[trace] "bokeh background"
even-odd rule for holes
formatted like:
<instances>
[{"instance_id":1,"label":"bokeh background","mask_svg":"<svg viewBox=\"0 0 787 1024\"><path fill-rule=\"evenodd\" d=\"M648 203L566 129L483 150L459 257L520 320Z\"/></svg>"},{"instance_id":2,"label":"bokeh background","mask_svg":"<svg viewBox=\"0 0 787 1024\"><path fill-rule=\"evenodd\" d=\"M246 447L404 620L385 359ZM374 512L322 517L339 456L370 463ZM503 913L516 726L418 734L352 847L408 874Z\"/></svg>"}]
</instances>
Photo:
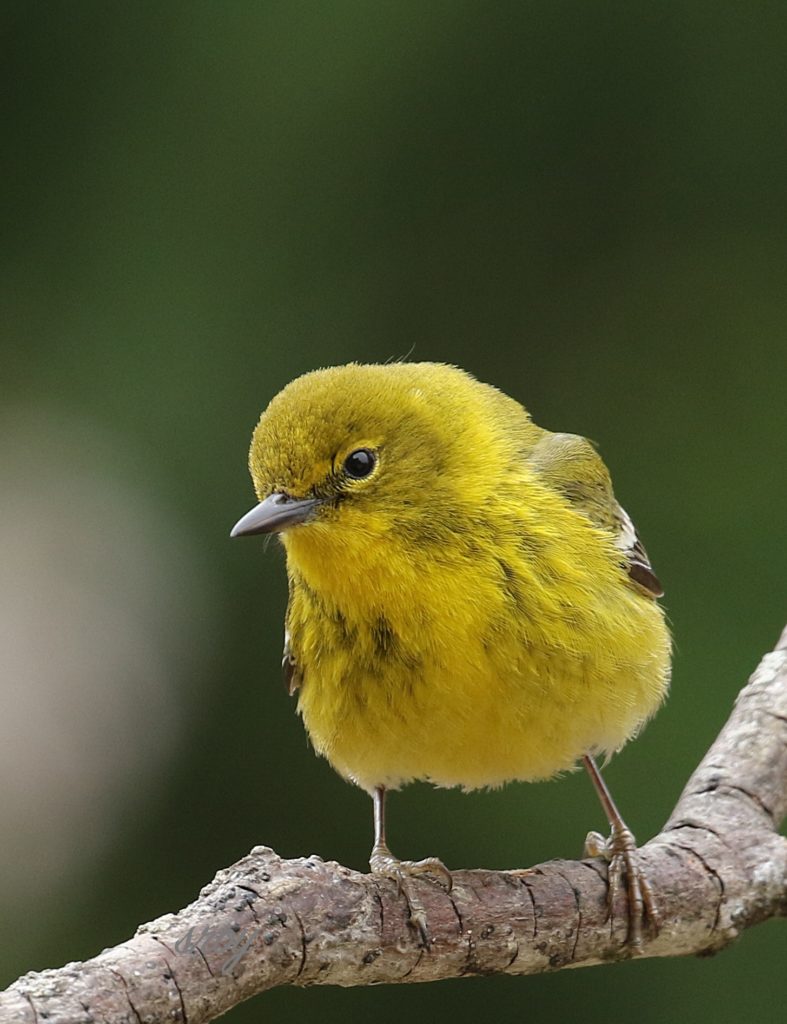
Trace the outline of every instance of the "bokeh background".
<instances>
[{"instance_id":1,"label":"bokeh background","mask_svg":"<svg viewBox=\"0 0 787 1024\"><path fill-rule=\"evenodd\" d=\"M2 7L3 141L0 595L0 984L23 972L86 957L129 936L137 923L185 905L217 870L263 842L287 857L316 853L363 869L372 833L368 801L313 756L278 676L286 584L279 546L228 539L229 528L254 500L245 465L249 435L262 407L294 375L325 364L406 356L456 362L521 399L541 423L596 439L664 581L676 642L673 696L655 721L608 769L609 783L641 839L657 831L758 659L786 621L787 400L787 9L782 2L362 2L8 2ZM647 962L525 979L476 979L430 986L272 992L228 1015L233 1024L284 1015L306 1021L498 1020L781 1022L787 995L785 923L766 923L714 960ZM603 825L589 782L578 774L556 782L468 796L415 785L391 801L392 845L404 856L440 855L451 866L512 867L579 853L586 829Z\"/></svg>"}]
</instances>

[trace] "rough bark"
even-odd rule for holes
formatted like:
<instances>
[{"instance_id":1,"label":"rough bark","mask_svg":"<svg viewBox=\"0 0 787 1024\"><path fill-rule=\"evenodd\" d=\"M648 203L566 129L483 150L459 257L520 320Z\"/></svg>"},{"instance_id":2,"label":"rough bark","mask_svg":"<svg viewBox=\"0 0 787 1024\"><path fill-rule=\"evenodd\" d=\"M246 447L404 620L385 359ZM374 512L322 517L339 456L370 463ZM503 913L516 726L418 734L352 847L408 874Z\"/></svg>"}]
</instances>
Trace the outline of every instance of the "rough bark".
<instances>
[{"instance_id":1,"label":"rough bark","mask_svg":"<svg viewBox=\"0 0 787 1024\"><path fill-rule=\"evenodd\" d=\"M208 1022L251 996L278 985L365 985L384 982L424 982L475 974L532 974L569 966L585 966L627 958L625 904L607 910L607 867L600 861L553 861L528 869L503 872L456 871L451 894L426 879L415 883L428 915L431 946L425 950L408 924L406 903L394 886L315 857L283 861L269 848L257 847L238 863L221 871L190 906L141 926L133 938L85 962L23 976L0 996L1 1024L151 1024L165 1021ZM747 927L774 916L787 915L787 840L777 832L787 810L787 628L774 652L767 654L738 697L727 724L689 781L665 827L639 851L664 919L659 936L646 935L641 956L707 955L729 944Z\"/></svg>"}]
</instances>

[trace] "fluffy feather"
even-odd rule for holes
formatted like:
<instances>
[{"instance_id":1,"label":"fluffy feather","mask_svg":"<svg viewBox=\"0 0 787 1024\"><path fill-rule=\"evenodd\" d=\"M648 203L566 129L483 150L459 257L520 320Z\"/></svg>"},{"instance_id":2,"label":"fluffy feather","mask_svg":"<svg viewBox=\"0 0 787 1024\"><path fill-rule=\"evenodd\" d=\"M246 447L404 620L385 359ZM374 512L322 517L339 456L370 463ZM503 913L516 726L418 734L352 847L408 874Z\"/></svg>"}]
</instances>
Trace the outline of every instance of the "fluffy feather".
<instances>
[{"instance_id":1,"label":"fluffy feather","mask_svg":"<svg viewBox=\"0 0 787 1024\"><path fill-rule=\"evenodd\" d=\"M260 500L273 493L321 499L318 515L283 532L290 584L285 657L291 685L300 685L298 707L315 748L344 776L371 792L376 786L396 787L415 778L468 789L547 777L572 767L584 753L616 751L653 714L665 695L669 681L670 642L662 610L652 597L661 590L629 519L615 499L606 466L586 439L540 429L518 403L453 366L403 363L380 366L355 364L312 372L294 381L272 400L254 433L249 464ZM362 447L377 454L375 471L362 480L349 479L343 469L346 455Z\"/></svg>"}]
</instances>

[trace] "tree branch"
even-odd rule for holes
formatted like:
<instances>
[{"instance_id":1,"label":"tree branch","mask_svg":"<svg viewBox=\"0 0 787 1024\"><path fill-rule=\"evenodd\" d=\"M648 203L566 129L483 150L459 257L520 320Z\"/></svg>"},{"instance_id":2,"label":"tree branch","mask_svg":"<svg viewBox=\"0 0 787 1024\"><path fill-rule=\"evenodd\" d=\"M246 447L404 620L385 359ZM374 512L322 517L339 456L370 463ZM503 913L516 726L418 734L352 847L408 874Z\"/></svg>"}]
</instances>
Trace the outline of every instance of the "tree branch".
<instances>
[{"instance_id":1,"label":"tree branch","mask_svg":"<svg viewBox=\"0 0 787 1024\"><path fill-rule=\"evenodd\" d=\"M422 949L407 920L407 907L394 885L314 857L283 861L269 848L257 847L238 863L221 871L189 907L141 926L134 937L86 962L23 976L0 996L0 1023L35 1024L47 1019L62 1024L138 1024L161 1021L208 1022L255 994L280 985L365 985L383 982L422 982L473 974L528 974L626 959L626 906L620 905L607 915L607 867L599 861L554 861L516 872L456 871L450 895L426 879L416 883L427 912L432 945ZM660 935L645 938L643 957L713 953L732 942L742 930L768 918L787 914L787 841L777 831L787 811L787 628L775 650L764 658L737 700L727 724L689 781L664 829L639 851L664 917Z\"/></svg>"}]
</instances>

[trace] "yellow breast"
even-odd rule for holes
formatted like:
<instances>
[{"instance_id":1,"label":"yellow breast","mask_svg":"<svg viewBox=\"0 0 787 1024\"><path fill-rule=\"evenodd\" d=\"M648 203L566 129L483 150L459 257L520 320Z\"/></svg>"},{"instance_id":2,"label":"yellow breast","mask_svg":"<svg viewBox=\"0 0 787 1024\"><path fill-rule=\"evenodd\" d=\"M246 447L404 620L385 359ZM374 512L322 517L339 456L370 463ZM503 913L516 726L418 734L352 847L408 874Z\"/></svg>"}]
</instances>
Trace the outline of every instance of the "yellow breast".
<instances>
[{"instance_id":1,"label":"yellow breast","mask_svg":"<svg viewBox=\"0 0 787 1024\"><path fill-rule=\"evenodd\" d=\"M292 593L287 619L303 681L298 706L315 748L342 774L369 791L379 784L394 787L413 779L427 779L438 785L473 788L547 777L571 767L585 752L617 750L657 708L667 689L669 674L669 638L661 608L628 581L609 536L545 491L523 508L515 491L498 499L493 515L452 524L449 545L425 528L419 537L392 533L385 522L364 521L362 533L350 525L343 535L314 527L285 536Z\"/></svg>"}]
</instances>

